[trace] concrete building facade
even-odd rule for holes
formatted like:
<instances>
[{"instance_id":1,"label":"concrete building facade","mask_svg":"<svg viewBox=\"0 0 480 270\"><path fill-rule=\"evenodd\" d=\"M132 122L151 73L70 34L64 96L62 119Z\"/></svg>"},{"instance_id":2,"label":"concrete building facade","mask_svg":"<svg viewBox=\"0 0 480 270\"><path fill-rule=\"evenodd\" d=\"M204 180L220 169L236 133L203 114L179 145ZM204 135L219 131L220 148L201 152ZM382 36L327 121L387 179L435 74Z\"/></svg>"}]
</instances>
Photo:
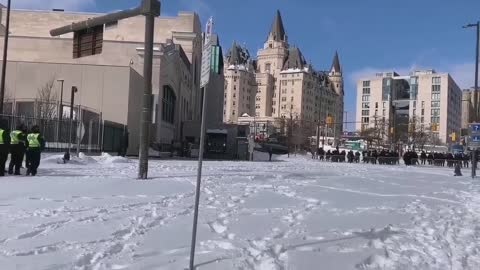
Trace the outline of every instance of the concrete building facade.
<instances>
[{"instance_id":1,"label":"concrete building facade","mask_svg":"<svg viewBox=\"0 0 480 270\"><path fill-rule=\"evenodd\" d=\"M133 17L108 26L104 29L102 54L76 59L72 58L73 34L52 37L48 34L51 29L96 16L102 14L92 14L50 11L13 10L11 14L9 51L7 68L6 97L10 110L4 113L26 114L35 112L28 105L37 102L37 93L39 88L50 80L54 81L54 90L60 92L59 78L64 81L64 95L63 100L65 107L70 98L70 88L75 85L79 90L75 103L98 115L101 119L127 125L129 130L129 154L138 154L139 123L143 88L143 58L144 20L143 16ZM151 132L151 143L170 144L172 140L177 141L182 140L182 123L186 121L199 121L201 113L200 71L202 48L202 31L198 14L181 12L175 17L156 17L155 22L155 29L153 69L153 124ZM5 18L5 7L1 14Z\"/></svg>"},{"instance_id":2,"label":"concrete building facade","mask_svg":"<svg viewBox=\"0 0 480 270\"><path fill-rule=\"evenodd\" d=\"M401 142L406 144L409 140L409 130L414 122L418 130L418 125L427 132L431 133L444 143L458 142L461 126L461 115L462 91L448 73L436 73L433 69L423 71L416 71L407 76L401 76L394 72L377 73L375 77L362 79L357 82L357 96L356 127L359 131L385 124L388 128L387 134L391 143ZM453 132L457 136L452 136Z\"/></svg>"},{"instance_id":3,"label":"concrete building facade","mask_svg":"<svg viewBox=\"0 0 480 270\"><path fill-rule=\"evenodd\" d=\"M474 102L474 90L473 88L471 89L464 89L462 93L462 117L461 115L462 121L462 129L467 129L469 128L469 124L473 122L474 120L473 116L474 110L473 106Z\"/></svg>"},{"instance_id":4,"label":"concrete building facade","mask_svg":"<svg viewBox=\"0 0 480 270\"><path fill-rule=\"evenodd\" d=\"M336 53L330 71L317 71L306 61L299 47L290 46L280 13L278 10L263 48L258 51L256 60L252 60L247 50L235 44L231 48L225 64L225 88L224 121L228 123L235 123L244 124L254 121L261 125L268 123L276 123L285 118L299 120L311 125L322 124L327 122L336 123L332 129L330 135L340 136L343 128L343 101L344 97L343 82L343 76L338 55ZM241 117L247 113L248 117Z\"/></svg>"}]
</instances>

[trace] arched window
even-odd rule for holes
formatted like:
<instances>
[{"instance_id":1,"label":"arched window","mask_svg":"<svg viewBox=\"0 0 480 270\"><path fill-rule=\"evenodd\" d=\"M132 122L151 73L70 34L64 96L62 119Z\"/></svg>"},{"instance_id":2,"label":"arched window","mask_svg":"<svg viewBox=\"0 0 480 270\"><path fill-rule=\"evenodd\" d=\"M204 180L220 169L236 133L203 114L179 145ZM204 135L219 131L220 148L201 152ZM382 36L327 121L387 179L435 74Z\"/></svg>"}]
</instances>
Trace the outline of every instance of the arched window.
<instances>
[{"instance_id":1,"label":"arched window","mask_svg":"<svg viewBox=\"0 0 480 270\"><path fill-rule=\"evenodd\" d=\"M175 110L176 98L175 94L173 90L170 86L166 85L163 88L163 97L162 120L164 121L172 124L174 123L175 115Z\"/></svg>"}]
</instances>

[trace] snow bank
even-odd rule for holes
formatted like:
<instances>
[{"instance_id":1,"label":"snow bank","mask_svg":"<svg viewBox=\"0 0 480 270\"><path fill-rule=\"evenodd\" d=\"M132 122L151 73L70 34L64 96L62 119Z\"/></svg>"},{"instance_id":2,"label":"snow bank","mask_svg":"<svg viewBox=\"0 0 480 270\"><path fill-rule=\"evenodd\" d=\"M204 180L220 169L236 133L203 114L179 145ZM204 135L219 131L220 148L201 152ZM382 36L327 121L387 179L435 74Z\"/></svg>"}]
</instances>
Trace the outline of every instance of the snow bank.
<instances>
[{"instance_id":1,"label":"snow bank","mask_svg":"<svg viewBox=\"0 0 480 270\"><path fill-rule=\"evenodd\" d=\"M76 165L85 165L96 164L97 162L96 160L91 157L84 154L85 153L80 153L78 157L74 154L72 153L69 161L65 163L64 160L63 159L64 155L62 154L47 155L46 157L42 158L41 163L44 164L66 164L66 163Z\"/></svg>"},{"instance_id":2,"label":"snow bank","mask_svg":"<svg viewBox=\"0 0 480 270\"><path fill-rule=\"evenodd\" d=\"M101 163L106 164L111 164L126 163L130 163L130 159L119 156L113 156L107 153L102 153L101 157L97 160Z\"/></svg>"}]
</instances>

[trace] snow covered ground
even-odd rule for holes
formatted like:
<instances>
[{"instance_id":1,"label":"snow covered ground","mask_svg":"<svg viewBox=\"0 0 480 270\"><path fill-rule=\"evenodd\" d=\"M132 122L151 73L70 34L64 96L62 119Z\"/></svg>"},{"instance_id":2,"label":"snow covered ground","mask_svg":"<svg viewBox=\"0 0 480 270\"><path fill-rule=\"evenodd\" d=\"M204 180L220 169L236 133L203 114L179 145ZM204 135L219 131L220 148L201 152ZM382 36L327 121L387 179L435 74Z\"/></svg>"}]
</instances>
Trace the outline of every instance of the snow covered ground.
<instances>
[{"instance_id":1,"label":"snow covered ground","mask_svg":"<svg viewBox=\"0 0 480 270\"><path fill-rule=\"evenodd\" d=\"M480 184L467 177L454 178L451 170L443 168L412 168L372 165L323 163L300 157L288 159L284 157L275 162L205 162L201 202L197 254L197 269L311 270L316 269L480 269ZM135 181L137 161L106 156L94 158L85 157L66 165L56 163L57 157L51 156L42 161L39 178L9 177L0 179L0 269L185 269L188 262L197 163L193 161L151 161L149 181Z\"/></svg>"}]
</instances>

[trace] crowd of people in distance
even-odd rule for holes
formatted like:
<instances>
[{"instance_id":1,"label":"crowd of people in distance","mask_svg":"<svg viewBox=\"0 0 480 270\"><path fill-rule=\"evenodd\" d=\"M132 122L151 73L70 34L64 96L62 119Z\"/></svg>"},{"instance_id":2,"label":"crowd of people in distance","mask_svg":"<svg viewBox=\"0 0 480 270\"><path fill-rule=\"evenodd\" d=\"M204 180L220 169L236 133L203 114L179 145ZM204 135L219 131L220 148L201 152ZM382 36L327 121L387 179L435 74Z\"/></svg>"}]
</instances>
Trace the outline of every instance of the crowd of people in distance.
<instances>
[{"instance_id":1,"label":"crowd of people in distance","mask_svg":"<svg viewBox=\"0 0 480 270\"><path fill-rule=\"evenodd\" d=\"M407 151L403 153L403 157L398 151L382 150L355 151L349 150L351 151L340 150L338 146L336 149L326 151L322 148L318 148L316 151L311 149L312 159L318 159L322 161L358 163L362 162L366 164L393 165L399 165L402 158L405 165L426 165L454 167L458 164L461 167L469 168L470 158L469 154L459 153L454 154L450 153L427 152L423 151L419 154L415 151Z\"/></svg>"}]
</instances>

